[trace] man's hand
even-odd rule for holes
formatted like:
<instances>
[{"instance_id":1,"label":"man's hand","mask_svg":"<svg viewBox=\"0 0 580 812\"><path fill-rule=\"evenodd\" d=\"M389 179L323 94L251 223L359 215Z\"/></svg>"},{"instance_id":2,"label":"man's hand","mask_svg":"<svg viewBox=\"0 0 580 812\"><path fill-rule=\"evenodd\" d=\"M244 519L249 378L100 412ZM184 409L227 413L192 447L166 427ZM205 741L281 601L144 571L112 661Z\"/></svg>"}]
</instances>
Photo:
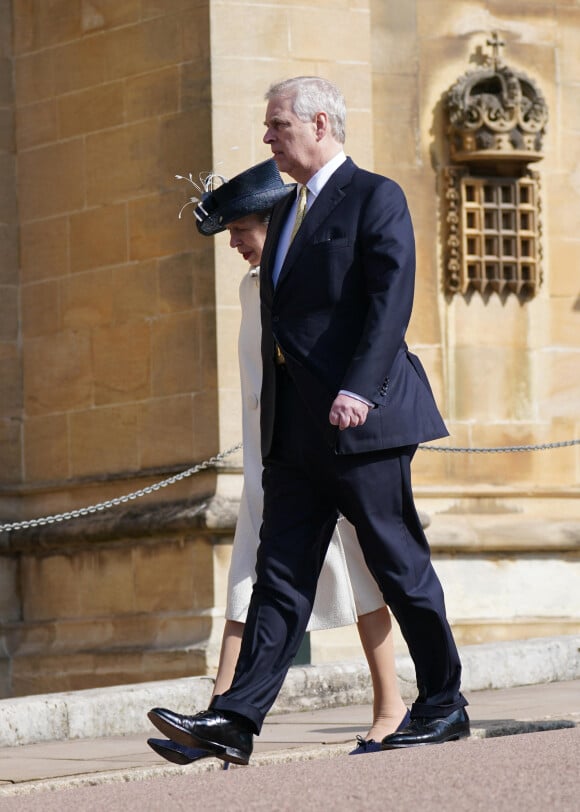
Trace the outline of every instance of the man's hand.
<instances>
[{"instance_id":1,"label":"man's hand","mask_svg":"<svg viewBox=\"0 0 580 812\"><path fill-rule=\"evenodd\" d=\"M369 407L361 401L344 394L338 394L331 407L329 415L329 420L332 425L338 426L341 431L350 427L362 426L365 422L369 411Z\"/></svg>"}]
</instances>

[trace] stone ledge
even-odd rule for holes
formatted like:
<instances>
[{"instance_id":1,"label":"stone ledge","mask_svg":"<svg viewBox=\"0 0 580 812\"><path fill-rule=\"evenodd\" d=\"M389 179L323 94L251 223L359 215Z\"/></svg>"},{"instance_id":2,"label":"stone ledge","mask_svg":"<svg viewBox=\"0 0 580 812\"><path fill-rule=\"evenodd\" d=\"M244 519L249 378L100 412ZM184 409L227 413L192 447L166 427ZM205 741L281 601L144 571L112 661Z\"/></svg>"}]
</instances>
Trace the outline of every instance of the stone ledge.
<instances>
[{"instance_id":1,"label":"stone ledge","mask_svg":"<svg viewBox=\"0 0 580 812\"><path fill-rule=\"evenodd\" d=\"M450 516L445 513L433 517L427 535L434 554L450 552L461 554L495 554L499 552L519 554L526 552L537 553L572 552L580 552L580 521L562 521L538 518L525 518L520 515L505 517L476 514L465 516Z\"/></svg>"},{"instance_id":2,"label":"stone ledge","mask_svg":"<svg viewBox=\"0 0 580 812\"><path fill-rule=\"evenodd\" d=\"M184 713L207 707L213 683L209 677L190 678L63 693L0 700L0 746L13 746L37 742L124 735L146 732L151 728L145 713L150 707L167 706ZM580 635L553 638L544 638L462 647L461 652L464 673L463 688L468 691L580 679ZM291 668L282 690L273 709L275 713L372 702L370 683L366 661L360 661ZM397 657L397 669L404 699L409 702L415 694L414 669L410 657Z\"/></svg>"},{"instance_id":3,"label":"stone ledge","mask_svg":"<svg viewBox=\"0 0 580 812\"><path fill-rule=\"evenodd\" d=\"M231 535L235 527L239 505L239 501L217 496L209 496L205 499L196 498L195 502L183 500L136 507L117 507L88 516L31 528L0 533L0 548L10 552L35 552L83 546L88 543L113 542L189 532L196 530L209 531L213 534Z\"/></svg>"}]
</instances>

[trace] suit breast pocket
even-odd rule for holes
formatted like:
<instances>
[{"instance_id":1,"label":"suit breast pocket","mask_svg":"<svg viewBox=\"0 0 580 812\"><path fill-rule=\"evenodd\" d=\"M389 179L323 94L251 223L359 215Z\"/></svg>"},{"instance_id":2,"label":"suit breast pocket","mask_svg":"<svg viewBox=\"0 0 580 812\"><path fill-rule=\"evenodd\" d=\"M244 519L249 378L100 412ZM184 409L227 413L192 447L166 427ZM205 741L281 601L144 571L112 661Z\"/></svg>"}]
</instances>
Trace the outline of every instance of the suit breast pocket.
<instances>
[{"instance_id":1,"label":"suit breast pocket","mask_svg":"<svg viewBox=\"0 0 580 812\"><path fill-rule=\"evenodd\" d=\"M351 241L347 235L334 233L330 233L319 235L314 239L312 244L314 249L319 249L323 248L329 250L331 250L348 247L350 245Z\"/></svg>"}]
</instances>

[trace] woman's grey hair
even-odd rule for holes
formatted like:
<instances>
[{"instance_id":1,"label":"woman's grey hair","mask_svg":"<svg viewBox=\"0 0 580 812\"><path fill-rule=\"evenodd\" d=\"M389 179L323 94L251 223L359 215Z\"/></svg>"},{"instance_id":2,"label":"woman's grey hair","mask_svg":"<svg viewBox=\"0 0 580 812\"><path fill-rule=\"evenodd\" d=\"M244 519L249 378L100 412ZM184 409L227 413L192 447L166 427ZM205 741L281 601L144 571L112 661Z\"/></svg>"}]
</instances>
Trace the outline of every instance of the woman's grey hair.
<instances>
[{"instance_id":1,"label":"woman's grey hair","mask_svg":"<svg viewBox=\"0 0 580 812\"><path fill-rule=\"evenodd\" d=\"M292 110L301 121L312 121L318 112L325 112L328 116L332 134L339 143L345 143L345 131L346 107L343 95L336 85L323 78L310 76L301 76L279 82L270 86L265 96L266 102L276 97L289 97L292 101Z\"/></svg>"}]
</instances>

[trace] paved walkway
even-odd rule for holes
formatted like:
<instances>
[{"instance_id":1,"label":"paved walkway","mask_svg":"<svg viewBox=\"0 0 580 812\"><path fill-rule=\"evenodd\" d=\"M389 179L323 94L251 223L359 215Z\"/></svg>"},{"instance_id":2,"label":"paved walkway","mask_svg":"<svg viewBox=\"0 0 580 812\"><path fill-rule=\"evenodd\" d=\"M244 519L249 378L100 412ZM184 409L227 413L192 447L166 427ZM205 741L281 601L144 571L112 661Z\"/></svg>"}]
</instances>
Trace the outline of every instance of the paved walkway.
<instances>
[{"instance_id":1,"label":"paved walkway","mask_svg":"<svg viewBox=\"0 0 580 812\"><path fill-rule=\"evenodd\" d=\"M580 680L467 693L473 732L470 740L440 746L347 758L357 733L363 733L371 718L371 707L363 705L270 715L260 736L249 768L231 767L226 773L215 758L183 768L168 764L153 753L145 743L148 734L32 744L0 749L0 810L26 812L126 810L232 810L280 812L287 810L375 810L480 810L578 810L580 790Z\"/></svg>"}]
</instances>

